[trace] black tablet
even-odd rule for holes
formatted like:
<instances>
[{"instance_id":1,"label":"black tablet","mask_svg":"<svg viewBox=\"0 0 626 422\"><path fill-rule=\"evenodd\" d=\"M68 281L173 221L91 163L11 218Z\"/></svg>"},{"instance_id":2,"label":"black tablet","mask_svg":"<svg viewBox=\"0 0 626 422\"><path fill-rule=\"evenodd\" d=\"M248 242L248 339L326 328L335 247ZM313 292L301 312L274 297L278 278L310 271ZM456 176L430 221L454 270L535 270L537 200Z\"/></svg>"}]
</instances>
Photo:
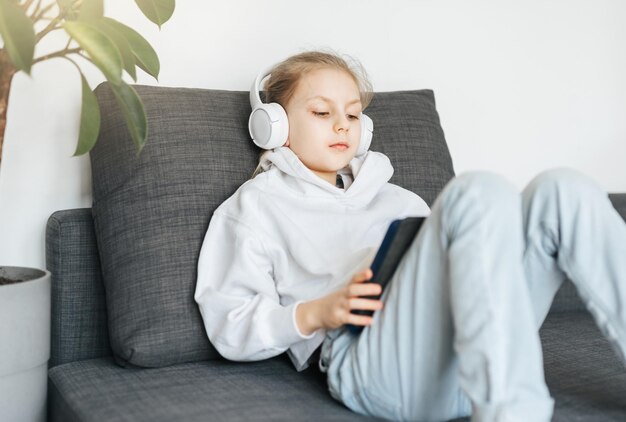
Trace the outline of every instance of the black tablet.
<instances>
[{"instance_id":1,"label":"black tablet","mask_svg":"<svg viewBox=\"0 0 626 422\"><path fill-rule=\"evenodd\" d=\"M408 217L403 219L395 220L391 223L379 248L371 267L373 273L373 277L369 282L379 283L384 290L386 286L391 279L401 260L415 238L426 217ZM374 311L369 310L353 310L353 314L372 316ZM354 332L360 332L363 327L349 325L350 330ZM373 299L377 299L381 296L366 296L363 298Z\"/></svg>"}]
</instances>

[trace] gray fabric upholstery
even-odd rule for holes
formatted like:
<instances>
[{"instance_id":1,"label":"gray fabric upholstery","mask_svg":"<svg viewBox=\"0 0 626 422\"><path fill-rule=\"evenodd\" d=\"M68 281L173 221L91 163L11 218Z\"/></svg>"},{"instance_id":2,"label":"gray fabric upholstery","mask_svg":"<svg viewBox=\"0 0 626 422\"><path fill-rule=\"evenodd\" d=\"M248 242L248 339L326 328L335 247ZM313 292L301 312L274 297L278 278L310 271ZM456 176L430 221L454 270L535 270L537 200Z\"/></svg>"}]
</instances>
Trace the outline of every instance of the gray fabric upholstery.
<instances>
[{"instance_id":1,"label":"gray fabric upholstery","mask_svg":"<svg viewBox=\"0 0 626 422\"><path fill-rule=\"evenodd\" d=\"M267 361L251 363L236 363L223 360L216 360L183 364L162 368L119 368L109 357L77 362L56 367L50 370L50 388L54 395L62 396L67 403L59 401L51 409L51 421L74 420L100 422L131 421L162 422L179 421L278 421L363 420L362 416L356 415L330 397L323 376L312 367L304 373L297 373L285 355Z\"/></svg>"},{"instance_id":2,"label":"gray fabric upholstery","mask_svg":"<svg viewBox=\"0 0 626 422\"><path fill-rule=\"evenodd\" d=\"M394 174L390 182L410 190L421 196L430 206L444 186L454 175L452 162L436 108L434 93L430 90L420 90L418 91L403 91L376 93L365 113L374 120L374 134L370 149L384 153L389 157L394 168Z\"/></svg>"},{"instance_id":3,"label":"gray fabric upholstery","mask_svg":"<svg viewBox=\"0 0 626 422\"><path fill-rule=\"evenodd\" d=\"M352 413L333 400L327 392L323 376L312 368L303 373L297 373L286 358L280 357L267 361L252 363L237 363L214 360L153 369L125 369L115 365L110 358L93 359L58 366L50 370L50 393L52 397L51 421L163 421L182 420L186 421L309 420L361 420L365 418ZM553 422L592 421L623 421L626 414L626 371L586 312L563 312L549 315L541 330L547 384L557 404Z\"/></svg>"},{"instance_id":4,"label":"gray fabric upholstery","mask_svg":"<svg viewBox=\"0 0 626 422\"><path fill-rule=\"evenodd\" d=\"M93 222L90 209L76 209L55 212L48 220L46 231L46 266L51 272L51 354L49 367L78 360L111 355L106 320L106 306L98 256L93 228Z\"/></svg>"},{"instance_id":5,"label":"gray fabric upholstery","mask_svg":"<svg viewBox=\"0 0 626 422\"><path fill-rule=\"evenodd\" d=\"M551 306L550 312L568 312L585 310L585 306L578 295L575 287L570 280L566 280L562 285L557 293Z\"/></svg>"},{"instance_id":6,"label":"gray fabric upholstery","mask_svg":"<svg viewBox=\"0 0 626 422\"><path fill-rule=\"evenodd\" d=\"M111 347L119 363L150 367L214 358L218 355L208 342L197 306L193 300L197 260L203 237L214 209L250 176L255 167L259 151L249 139L247 121L250 110L248 92L241 92L136 86L145 105L149 123L149 139L141 155L137 156L120 112L108 85L102 84L96 90L103 117L99 139L91 154L94 203L92 207L105 287ZM376 94L367 112L376 124L372 147L389 155L396 169L392 181L416 192L430 203L453 174L452 164L439 121L432 91L426 90Z\"/></svg>"},{"instance_id":7,"label":"gray fabric upholstery","mask_svg":"<svg viewBox=\"0 0 626 422\"><path fill-rule=\"evenodd\" d=\"M619 360L606 339L602 335L589 314L585 312L561 312L550 315L540 330L543 347L545 374L548 386L556 401L554 421L572 422L621 421L626 420L626 372L624 363Z\"/></svg>"},{"instance_id":8,"label":"gray fabric upholstery","mask_svg":"<svg viewBox=\"0 0 626 422\"><path fill-rule=\"evenodd\" d=\"M620 216L626 221L626 193L613 193L608 195L610 199Z\"/></svg>"}]
</instances>

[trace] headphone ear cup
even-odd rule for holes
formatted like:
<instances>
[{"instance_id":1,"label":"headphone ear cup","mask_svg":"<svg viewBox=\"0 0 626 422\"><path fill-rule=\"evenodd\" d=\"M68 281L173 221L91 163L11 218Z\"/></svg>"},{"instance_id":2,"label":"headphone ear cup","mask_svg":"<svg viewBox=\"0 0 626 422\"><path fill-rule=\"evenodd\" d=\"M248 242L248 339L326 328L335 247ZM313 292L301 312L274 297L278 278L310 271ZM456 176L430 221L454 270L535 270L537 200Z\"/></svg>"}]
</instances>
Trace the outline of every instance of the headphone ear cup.
<instances>
[{"instance_id":1,"label":"headphone ear cup","mask_svg":"<svg viewBox=\"0 0 626 422\"><path fill-rule=\"evenodd\" d=\"M287 115L283 107L277 103L270 103L268 104L262 104L255 108L252 112L249 119L249 132L251 137L256 145L264 149L270 150L284 145L288 137L289 131L289 127Z\"/></svg>"},{"instance_id":2,"label":"headphone ear cup","mask_svg":"<svg viewBox=\"0 0 626 422\"><path fill-rule=\"evenodd\" d=\"M361 131L361 135L359 145L355 156L360 156L365 154L369 149L373 135L373 121L365 114L360 114Z\"/></svg>"}]
</instances>

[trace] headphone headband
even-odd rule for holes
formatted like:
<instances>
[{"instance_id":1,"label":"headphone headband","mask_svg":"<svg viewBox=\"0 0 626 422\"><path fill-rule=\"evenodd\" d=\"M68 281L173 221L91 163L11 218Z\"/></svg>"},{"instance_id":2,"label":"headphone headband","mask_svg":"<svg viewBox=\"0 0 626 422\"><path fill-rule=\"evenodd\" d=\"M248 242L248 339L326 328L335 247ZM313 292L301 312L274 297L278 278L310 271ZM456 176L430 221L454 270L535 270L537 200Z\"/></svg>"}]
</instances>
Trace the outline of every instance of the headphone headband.
<instances>
[{"instance_id":1,"label":"headphone headband","mask_svg":"<svg viewBox=\"0 0 626 422\"><path fill-rule=\"evenodd\" d=\"M260 97L261 83L265 78L271 75L271 72L275 66L271 66L260 72L255 79L251 88L250 93L250 102L253 110L263 104Z\"/></svg>"}]
</instances>

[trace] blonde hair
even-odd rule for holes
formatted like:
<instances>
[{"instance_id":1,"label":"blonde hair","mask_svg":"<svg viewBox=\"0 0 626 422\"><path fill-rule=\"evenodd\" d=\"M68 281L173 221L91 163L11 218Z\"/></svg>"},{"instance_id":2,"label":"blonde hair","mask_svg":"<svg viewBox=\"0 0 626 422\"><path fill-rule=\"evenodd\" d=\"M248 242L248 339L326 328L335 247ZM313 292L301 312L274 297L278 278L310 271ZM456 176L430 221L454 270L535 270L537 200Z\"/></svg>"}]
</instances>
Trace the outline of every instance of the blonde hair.
<instances>
[{"instance_id":1,"label":"blonde hair","mask_svg":"<svg viewBox=\"0 0 626 422\"><path fill-rule=\"evenodd\" d=\"M301 78L311 71L323 68L331 68L344 71L353 78L359 89L362 108L365 109L371 101L372 95L372 86L363 67L356 59L346 56L342 57L335 53L319 51L310 51L291 56L278 64L271 70L271 75L265 84L266 97L265 102L276 102L285 108L287 104L292 97Z\"/></svg>"},{"instance_id":2,"label":"blonde hair","mask_svg":"<svg viewBox=\"0 0 626 422\"><path fill-rule=\"evenodd\" d=\"M359 90L361 103L363 111L370 103L373 96L373 90L372 85L364 68L358 60L349 56L330 51L306 51L292 56L277 64L271 71L271 75L267 80L264 86L265 90L265 103L275 102L285 108L293 95L301 78L309 72L322 68L330 68L344 71L354 80ZM251 177L253 178L264 171L261 166L264 156L271 151L263 151L259 158L259 163Z\"/></svg>"}]
</instances>

